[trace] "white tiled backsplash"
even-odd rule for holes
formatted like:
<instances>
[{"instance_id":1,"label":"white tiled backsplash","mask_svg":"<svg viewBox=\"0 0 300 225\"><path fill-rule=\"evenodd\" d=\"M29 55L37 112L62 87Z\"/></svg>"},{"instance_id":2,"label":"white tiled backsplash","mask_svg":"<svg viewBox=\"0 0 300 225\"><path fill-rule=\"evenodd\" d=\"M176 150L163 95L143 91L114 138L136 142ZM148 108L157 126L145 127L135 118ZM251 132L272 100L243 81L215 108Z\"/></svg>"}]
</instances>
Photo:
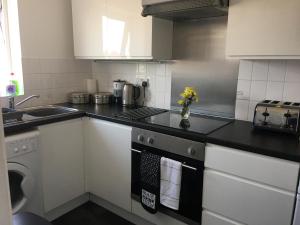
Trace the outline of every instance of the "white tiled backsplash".
<instances>
[{"instance_id":1,"label":"white tiled backsplash","mask_svg":"<svg viewBox=\"0 0 300 225\"><path fill-rule=\"evenodd\" d=\"M143 63L109 62L93 62L92 67L93 73L93 77L97 79L100 92L101 91L112 91L113 81L119 79L125 80L131 83L136 84L137 82L137 78L145 78L149 80L149 86L146 90L146 96L145 105L153 107L163 108L170 109L171 89L171 65L163 63Z\"/></svg>"},{"instance_id":2,"label":"white tiled backsplash","mask_svg":"<svg viewBox=\"0 0 300 225\"><path fill-rule=\"evenodd\" d=\"M112 91L112 84L115 79L122 79L135 84L138 78L145 78L149 80L149 87L147 88L145 105L155 107L169 109L171 96L171 64L161 63L144 63L112 62L93 62L86 60L64 59L23 59L23 67L25 91L25 96L17 97L16 102L32 94L37 94L41 95L40 99L35 99L24 104L23 107L58 103L67 101L67 94L73 91L85 91L84 80L93 77L98 79L99 91ZM237 92L236 109L235 115L236 119L252 121L255 107L258 102L265 99L300 102L300 60L241 60L240 63ZM7 105L7 99L1 99L3 105Z\"/></svg>"},{"instance_id":3,"label":"white tiled backsplash","mask_svg":"<svg viewBox=\"0 0 300 225\"><path fill-rule=\"evenodd\" d=\"M237 93L236 109L235 114L236 119L252 121L253 120L254 110L256 105L259 101L267 99L274 100L300 102L300 60L261 60L257 61L253 60L241 60L240 63Z\"/></svg>"},{"instance_id":4,"label":"white tiled backsplash","mask_svg":"<svg viewBox=\"0 0 300 225\"><path fill-rule=\"evenodd\" d=\"M22 107L26 107L66 102L68 93L75 91L84 91L84 79L92 77L91 61L68 59L22 59L23 67L23 74L25 95L23 96L16 97L16 102L30 95L36 94L41 96L40 98L31 100L25 103ZM3 106L7 105L7 98L3 98L1 99Z\"/></svg>"}]
</instances>

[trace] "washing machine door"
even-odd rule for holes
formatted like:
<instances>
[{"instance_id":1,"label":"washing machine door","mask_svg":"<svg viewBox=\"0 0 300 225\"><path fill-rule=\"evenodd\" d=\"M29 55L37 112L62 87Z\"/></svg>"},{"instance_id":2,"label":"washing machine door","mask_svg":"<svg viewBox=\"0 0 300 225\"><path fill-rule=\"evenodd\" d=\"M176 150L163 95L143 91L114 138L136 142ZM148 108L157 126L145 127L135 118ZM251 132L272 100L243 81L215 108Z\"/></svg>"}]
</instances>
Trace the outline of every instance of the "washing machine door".
<instances>
[{"instance_id":1,"label":"washing machine door","mask_svg":"<svg viewBox=\"0 0 300 225\"><path fill-rule=\"evenodd\" d=\"M10 189L11 201L13 212L14 213L16 213L22 211L26 206L28 202L31 198L33 194L34 186L34 179L29 169L23 165L16 163L8 163L8 169L9 181Z\"/></svg>"}]
</instances>

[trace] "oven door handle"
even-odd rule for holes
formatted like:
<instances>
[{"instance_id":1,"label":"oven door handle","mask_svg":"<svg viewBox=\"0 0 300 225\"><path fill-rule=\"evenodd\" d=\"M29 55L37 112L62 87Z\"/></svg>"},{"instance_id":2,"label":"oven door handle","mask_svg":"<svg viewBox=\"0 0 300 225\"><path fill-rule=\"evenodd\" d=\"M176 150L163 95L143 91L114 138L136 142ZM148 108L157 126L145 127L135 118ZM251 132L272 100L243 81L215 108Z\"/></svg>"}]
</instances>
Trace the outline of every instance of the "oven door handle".
<instances>
[{"instance_id":1,"label":"oven door handle","mask_svg":"<svg viewBox=\"0 0 300 225\"><path fill-rule=\"evenodd\" d=\"M182 164L182 168L183 167L196 171L197 171L197 168L184 164L186 163L184 161ZM140 151L135 149L131 149L131 151L135 152L140 154L142 152Z\"/></svg>"}]
</instances>

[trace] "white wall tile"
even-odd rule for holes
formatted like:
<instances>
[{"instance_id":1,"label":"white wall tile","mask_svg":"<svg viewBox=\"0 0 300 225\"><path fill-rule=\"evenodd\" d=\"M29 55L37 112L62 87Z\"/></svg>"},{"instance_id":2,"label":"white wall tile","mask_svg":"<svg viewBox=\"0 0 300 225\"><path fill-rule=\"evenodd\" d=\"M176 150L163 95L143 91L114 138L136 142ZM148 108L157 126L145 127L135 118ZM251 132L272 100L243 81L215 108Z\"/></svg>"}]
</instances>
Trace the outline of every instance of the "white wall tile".
<instances>
[{"instance_id":1,"label":"white wall tile","mask_svg":"<svg viewBox=\"0 0 300 225\"><path fill-rule=\"evenodd\" d=\"M269 66L268 61L262 60L258 61L254 61L253 66L252 76L252 80L256 80L265 81L268 79L268 70Z\"/></svg>"},{"instance_id":2,"label":"white wall tile","mask_svg":"<svg viewBox=\"0 0 300 225\"><path fill-rule=\"evenodd\" d=\"M161 92L165 92L166 90L165 91L166 85L166 78L161 76L157 76L156 79L156 89Z\"/></svg>"},{"instance_id":3,"label":"white wall tile","mask_svg":"<svg viewBox=\"0 0 300 225\"><path fill-rule=\"evenodd\" d=\"M137 76L142 75L149 80L149 85L146 90L146 94L145 105L154 107L170 109L171 89L171 69L170 65L162 63L134 63L102 62L93 62L92 68L93 72L93 77L97 79L99 83L102 90L109 88L112 92L112 84L113 80L117 79L121 79L136 84L137 82Z\"/></svg>"},{"instance_id":4,"label":"white wall tile","mask_svg":"<svg viewBox=\"0 0 300 225\"><path fill-rule=\"evenodd\" d=\"M238 86L237 89L236 114L236 118L246 120L252 121L255 107L258 102L265 99L300 102L300 60L272 60L268 61L264 60L241 60L240 65ZM245 119L245 113L247 102L247 89L249 85L246 81L247 80L251 81L250 90L250 99L247 119ZM253 64L253 70L250 69Z\"/></svg>"},{"instance_id":5,"label":"white wall tile","mask_svg":"<svg viewBox=\"0 0 300 225\"><path fill-rule=\"evenodd\" d=\"M235 118L239 120L247 120L248 118L249 104L249 100L237 100L236 103L236 105Z\"/></svg>"},{"instance_id":6,"label":"white wall tile","mask_svg":"<svg viewBox=\"0 0 300 225\"><path fill-rule=\"evenodd\" d=\"M283 100L285 101L289 101L300 102L300 82L287 82L286 84L285 82L284 89Z\"/></svg>"},{"instance_id":7,"label":"white wall tile","mask_svg":"<svg viewBox=\"0 0 300 225\"><path fill-rule=\"evenodd\" d=\"M287 62L287 66L286 79L287 82L292 82L297 81L295 82L300 82L300 60L291 60Z\"/></svg>"},{"instance_id":8,"label":"white wall tile","mask_svg":"<svg viewBox=\"0 0 300 225\"><path fill-rule=\"evenodd\" d=\"M253 66L253 62L249 60L242 60L240 61L239 70L239 79L250 80L252 79L252 72Z\"/></svg>"},{"instance_id":9,"label":"white wall tile","mask_svg":"<svg viewBox=\"0 0 300 225\"><path fill-rule=\"evenodd\" d=\"M266 99L273 100L277 100L281 101L283 98L284 83L282 82L276 82L270 81L269 83L268 81L267 88Z\"/></svg>"},{"instance_id":10,"label":"white wall tile","mask_svg":"<svg viewBox=\"0 0 300 225\"><path fill-rule=\"evenodd\" d=\"M260 101L264 99L266 95L267 81L252 81L251 85L251 89L250 100Z\"/></svg>"},{"instance_id":11,"label":"white wall tile","mask_svg":"<svg viewBox=\"0 0 300 225\"><path fill-rule=\"evenodd\" d=\"M41 73L41 66L40 59L23 59L22 61L23 73L30 74L36 74Z\"/></svg>"},{"instance_id":12,"label":"white wall tile","mask_svg":"<svg viewBox=\"0 0 300 225\"><path fill-rule=\"evenodd\" d=\"M269 71L268 80L273 81L279 81L283 82L285 80L286 72L286 61L282 60L271 60L269 64Z\"/></svg>"},{"instance_id":13,"label":"white wall tile","mask_svg":"<svg viewBox=\"0 0 300 225\"><path fill-rule=\"evenodd\" d=\"M68 100L67 97L69 92L76 91L83 91L84 87L83 83L84 79L92 77L92 62L87 60L63 59L32 59L22 58L23 68L23 72L24 88L25 92L24 96L20 96L16 98L16 101L19 101L28 96L34 94L40 95L40 99L34 99L21 106L21 108L26 107L58 103L64 102ZM6 105L7 105L7 101L3 100Z\"/></svg>"},{"instance_id":14,"label":"white wall tile","mask_svg":"<svg viewBox=\"0 0 300 225\"><path fill-rule=\"evenodd\" d=\"M166 72L166 64L157 64L156 73L156 75L161 76L165 76Z\"/></svg>"},{"instance_id":15,"label":"white wall tile","mask_svg":"<svg viewBox=\"0 0 300 225\"><path fill-rule=\"evenodd\" d=\"M244 100L249 100L250 98L250 93L251 81L249 80L240 80L239 78L237 88L237 99Z\"/></svg>"}]
</instances>

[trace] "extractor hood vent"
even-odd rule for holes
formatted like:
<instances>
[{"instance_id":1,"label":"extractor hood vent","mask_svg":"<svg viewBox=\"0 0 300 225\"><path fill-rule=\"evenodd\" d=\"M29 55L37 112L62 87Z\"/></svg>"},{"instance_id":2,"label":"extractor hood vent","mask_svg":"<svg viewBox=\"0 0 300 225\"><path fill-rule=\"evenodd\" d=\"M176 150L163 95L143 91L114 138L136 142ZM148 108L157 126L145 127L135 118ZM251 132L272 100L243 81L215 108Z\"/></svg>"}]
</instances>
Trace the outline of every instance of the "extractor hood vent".
<instances>
[{"instance_id":1,"label":"extractor hood vent","mask_svg":"<svg viewBox=\"0 0 300 225\"><path fill-rule=\"evenodd\" d=\"M203 18L223 16L226 16L228 13L229 0L142 0L143 8L142 16L146 16L150 15L156 17L178 21L183 20L191 20Z\"/></svg>"}]
</instances>

